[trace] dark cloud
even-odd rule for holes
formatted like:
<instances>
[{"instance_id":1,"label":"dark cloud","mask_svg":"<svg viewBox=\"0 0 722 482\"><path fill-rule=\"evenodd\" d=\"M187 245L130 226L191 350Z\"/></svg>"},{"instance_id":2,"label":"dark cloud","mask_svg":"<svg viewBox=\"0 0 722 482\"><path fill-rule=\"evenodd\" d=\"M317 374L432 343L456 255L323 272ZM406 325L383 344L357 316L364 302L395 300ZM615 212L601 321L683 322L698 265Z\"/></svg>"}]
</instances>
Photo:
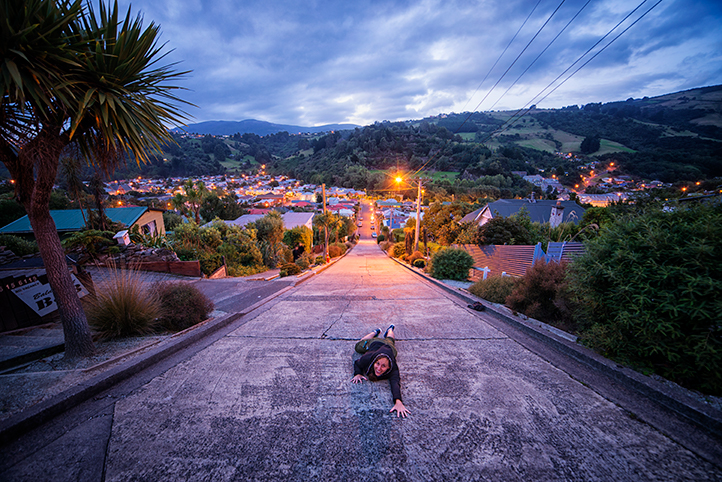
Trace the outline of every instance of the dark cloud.
<instances>
[{"instance_id":1,"label":"dark cloud","mask_svg":"<svg viewBox=\"0 0 722 482\"><path fill-rule=\"evenodd\" d=\"M487 95L479 109L517 109L531 102L551 82L637 5L623 0L594 0L534 64L529 66L587 0L567 0L513 67L509 66L559 4L543 1L479 90L474 92L538 1L534 0L425 1L307 2L268 0L134 0L132 8L162 27L162 39L172 51L166 60L181 62L178 68L193 70L182 83L189 91L183 97L200 107L191 111L196 120L238 120L256 118L279 123L310 125L341 122L364 124L380 120L398 120L472 109ZM722 39L718 28L722 20L722 9L718 1L666 0L543 102L548 107L658 95L698 86L722 83L721 63ZM624 27L655 3L648 0ZM509 67L509 72L492 92L488 91Z\"/></svg>"}]
</instances>

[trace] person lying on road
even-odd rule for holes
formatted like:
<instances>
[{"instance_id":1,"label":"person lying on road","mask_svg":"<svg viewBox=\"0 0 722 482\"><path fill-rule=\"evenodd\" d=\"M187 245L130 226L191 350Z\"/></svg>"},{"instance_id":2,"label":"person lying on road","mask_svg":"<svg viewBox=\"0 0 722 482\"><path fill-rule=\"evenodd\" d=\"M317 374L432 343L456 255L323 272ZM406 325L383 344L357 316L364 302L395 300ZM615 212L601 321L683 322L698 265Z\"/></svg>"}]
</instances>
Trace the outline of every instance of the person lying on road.
<instances>
[{"instance_id":1,"label":"person lying on road","mask_svg":"<svg viewBox=\"0 0 722 482\"><path fill-rule=\"evenodd\" d=\"M395 345L394 327L392 323L384 334L384 338L377 338L380 333L380 328L364 336L355 346L355 351L363 356L354 362L354 375L351 383L361 383L365 380L377 381L385 379L389 380L394 402L390 412L396 411L397 416L406 417L410 412L404 405L401 399L400 384L400 374L396 360L397 351Z\"/></svg>"}]
</instances>

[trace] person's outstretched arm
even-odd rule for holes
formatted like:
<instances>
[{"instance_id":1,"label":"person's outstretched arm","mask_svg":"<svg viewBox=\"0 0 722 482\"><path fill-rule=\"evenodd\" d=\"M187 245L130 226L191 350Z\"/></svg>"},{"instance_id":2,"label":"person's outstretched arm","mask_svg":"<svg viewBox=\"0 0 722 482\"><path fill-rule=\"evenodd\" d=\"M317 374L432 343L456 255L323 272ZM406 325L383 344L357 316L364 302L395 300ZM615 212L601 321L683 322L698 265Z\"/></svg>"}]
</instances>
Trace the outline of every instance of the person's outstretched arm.
<instances>
[{"instance_id":1,"label":"person's outstretched arm","mask_svg":"<svg viewBox=\"0 0 722 482\"><path fill-rule=\"evenodd\" d=\"M391 412L396 411L397 413L397 417L407 417L410 413L410 411L405 407L403 403L400 399L396 399L394 405L390 411Z\"/></svg>"}]
</instances>

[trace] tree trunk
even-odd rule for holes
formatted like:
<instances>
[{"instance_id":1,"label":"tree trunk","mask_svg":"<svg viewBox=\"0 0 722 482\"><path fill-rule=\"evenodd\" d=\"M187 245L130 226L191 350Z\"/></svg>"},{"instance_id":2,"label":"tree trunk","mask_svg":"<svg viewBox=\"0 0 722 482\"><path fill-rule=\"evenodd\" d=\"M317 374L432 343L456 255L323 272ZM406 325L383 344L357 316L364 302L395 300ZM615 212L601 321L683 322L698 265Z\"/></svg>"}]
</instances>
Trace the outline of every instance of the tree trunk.
<instances>
[{"instance_id":1,"label":"tree trunk","mask_svg":"<svg viewBox=\"0 0 722 482\"><path fill-rule=\"evenodd\" d=\"M16 182L16 195L26 210L44 263L48 280L56 301L63 326L65 343L65 358L70 359L92 355L95 351L88 322L69 272L55 224L49 212L49 200L59 163L60 154L65 144L63 139L58 135L59 128L44 127L37 137L23 147L17 155L5 146L0 146L0 156Z\"/></svg>"},{"instance_id":2,"label":"tree trunk","mask_svg":"<svg viewBox=\"0 0 722 482\"><path fill-rule=\"evenodd\" d=\"M55 224L46 206L45 212L28 213L30 220L45 267L47 276L55 297L63 327L65 344L65 359L71 359L92 355L95 350L86 316L69 272L65 258L65 254L58 237Z\"/></svg>"}]
</instances>

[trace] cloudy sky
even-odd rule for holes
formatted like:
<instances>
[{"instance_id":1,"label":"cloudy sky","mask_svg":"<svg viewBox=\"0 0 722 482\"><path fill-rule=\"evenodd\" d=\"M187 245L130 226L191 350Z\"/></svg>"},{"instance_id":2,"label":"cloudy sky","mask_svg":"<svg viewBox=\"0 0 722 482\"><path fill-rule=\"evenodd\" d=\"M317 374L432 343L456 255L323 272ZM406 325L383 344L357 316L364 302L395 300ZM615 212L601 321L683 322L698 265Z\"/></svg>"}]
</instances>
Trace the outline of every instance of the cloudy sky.
<instances>
[{"instance_id":1,"label":"cloudy sky","mask_svg":"<svg viewBox=\"0 0 722 482\"><path fill-rule=\"evenodd\" d=\"M188 108L192 121L257 119L275 123L311 126L335 123L369 124L376 121L417 119L439 113L517 109L527 106L554 107L659 95L702 86L722 84L722 3L718 0L661 0L646 1L626 21L622 21L643 0L421 0L417 1L389 0L320 1L268 0L120 0L121 7L143 15L146 24L152 21L162 26L162 40L171 51L166 60L180 62L179 69L192 71L179 84L188 89L180 95L197 106ZM543 98L558 84L640 17L639 21L555 91ZM623 23L549 89L543 90L619 23Z\"/></svg>"}]
</instances>

